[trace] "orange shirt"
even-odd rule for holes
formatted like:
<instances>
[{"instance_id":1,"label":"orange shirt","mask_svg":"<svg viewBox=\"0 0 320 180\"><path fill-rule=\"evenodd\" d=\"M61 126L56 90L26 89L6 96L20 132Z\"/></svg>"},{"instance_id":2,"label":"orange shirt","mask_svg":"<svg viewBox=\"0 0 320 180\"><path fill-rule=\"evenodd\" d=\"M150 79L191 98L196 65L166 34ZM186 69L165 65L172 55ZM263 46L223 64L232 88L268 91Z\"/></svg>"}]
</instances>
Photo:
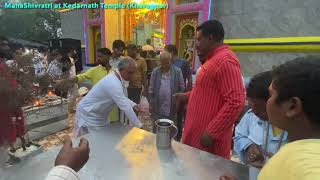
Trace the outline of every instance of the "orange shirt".
<instances>
[{"instance_id":1,"label":"orange shirt","mask_svg":"<svg viewBox=\"0 0 320 180\"><path fill-rule=\"evenodd\" d=\"M137 88L141 88L143 85L143 77L146 77L147 73L147 65L145 59L142 59L144 58L138 56L138 58L137 56L135 60L137 68L137 69L136 73L135 73L133 78L129 85L129 87Z\"/></svg>"}]
</instances>

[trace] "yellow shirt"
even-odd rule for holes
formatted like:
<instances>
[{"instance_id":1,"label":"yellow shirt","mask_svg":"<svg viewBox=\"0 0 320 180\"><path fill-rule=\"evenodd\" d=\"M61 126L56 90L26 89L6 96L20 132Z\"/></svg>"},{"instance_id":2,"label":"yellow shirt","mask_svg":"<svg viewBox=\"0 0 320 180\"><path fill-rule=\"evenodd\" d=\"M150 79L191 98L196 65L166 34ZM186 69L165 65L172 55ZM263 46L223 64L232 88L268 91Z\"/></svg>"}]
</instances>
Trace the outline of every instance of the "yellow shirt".
<instances>
[{"instance_id":1,"label":"yellow shirt","mask_svg":"<svg viewBox=\"0 0 320 180\"><path fill-rule=\"evenodd\" d=\"M101 65L98 65L98 66L91 68L85 72L77 75L78 83L85 82L83 81L89 80L91 81L93 86L103 78L111 71L109 70L108 72L106 68Z\"/></svg>"},{"instance_id":2,"label":"yellow shirt","mask_svg":"<svg viewBox=\"0 0 320 180\"><path fill-rule=\"evenodd\" d=\"M306 140L301 140L290 143L282 147L279 152L274 155L263 168L258 176L258 180L320 180L320 139L308 139Z\"/></svg>"}]
</instances>

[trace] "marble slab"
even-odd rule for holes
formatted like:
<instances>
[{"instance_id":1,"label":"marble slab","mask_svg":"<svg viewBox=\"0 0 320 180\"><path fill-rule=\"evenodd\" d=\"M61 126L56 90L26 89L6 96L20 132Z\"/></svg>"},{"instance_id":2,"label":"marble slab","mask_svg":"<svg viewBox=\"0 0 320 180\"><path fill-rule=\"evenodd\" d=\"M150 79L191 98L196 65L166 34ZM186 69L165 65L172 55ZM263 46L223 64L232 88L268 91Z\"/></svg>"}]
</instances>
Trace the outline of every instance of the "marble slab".
<instances>
[{"instance_id":1,"label":"marble slab","mask_svg":"<svg viewBox=\"0 0 320 180\"><path fill-rule=\"evenodd\" d=\"M103 129L97 130L90 130L90 133L84 136L90 141L90 159L83 169L79 173L82 180L105 180L109 179L116 180L206 180L215 180L225 173L231 173L237 176L239 180L250 180L256 179L256 173L252 173L252 169L244 165L233 162L177 142L173 142L171 150L158 150L155 144L155 135L143 130L117 124L113 124ZM43 180L46 176L48 172L53 166L55 158L60 148L57 148L35 156L23 161L19 164L10 168L6 169L4 175L0 175L0 180ZM77 145L78 139L73 142Z\"/></svg>"}]
</instances>

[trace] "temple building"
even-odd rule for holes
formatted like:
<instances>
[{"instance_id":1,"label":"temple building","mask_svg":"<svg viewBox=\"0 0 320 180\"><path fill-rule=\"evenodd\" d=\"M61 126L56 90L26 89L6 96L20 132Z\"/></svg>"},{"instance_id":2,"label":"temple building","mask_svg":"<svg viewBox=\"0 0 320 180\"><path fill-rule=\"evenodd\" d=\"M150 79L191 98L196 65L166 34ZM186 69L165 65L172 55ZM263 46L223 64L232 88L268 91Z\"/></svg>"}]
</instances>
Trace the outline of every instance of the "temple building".
<instances>
[{"instance_id":1,"label":"temple building","mask_svg":"<svg viewBox=\"0 0 320 180\"><path fill-rule=\"evenodd\" d=\"M178 48L180 57L183 57L189 60L195 70L199 65L195 51L194 37L196 32L196 27L204 21L215 18L222 22L226 32L225 43L230 44L237 53L240 58L244 75L249 76L270 68L274 66L294 57L307 53L320 53L320 34L319 29L320 25L318 20L320 15L317 8L320 6L320 1L316 0L308 0L304 1L294 0L291 1L283 0L274 1L266 0L148 0L62 0L71 3L85 3L126 4L132 3L143 4L167 4L168 8L152 10L148 9L130 9L126 8L120 9L61 9L62 27L63 38L69 38L80 39L86 50L86 64L90 65L95 63L95 53L97 48L103 47L107 47L111 49L113 40L121 39L128 43L133 43L143 46L148 38L152 39L152 44L156 50L161 50L165 44L174 43Z\"/></svg>"}]
</instances>

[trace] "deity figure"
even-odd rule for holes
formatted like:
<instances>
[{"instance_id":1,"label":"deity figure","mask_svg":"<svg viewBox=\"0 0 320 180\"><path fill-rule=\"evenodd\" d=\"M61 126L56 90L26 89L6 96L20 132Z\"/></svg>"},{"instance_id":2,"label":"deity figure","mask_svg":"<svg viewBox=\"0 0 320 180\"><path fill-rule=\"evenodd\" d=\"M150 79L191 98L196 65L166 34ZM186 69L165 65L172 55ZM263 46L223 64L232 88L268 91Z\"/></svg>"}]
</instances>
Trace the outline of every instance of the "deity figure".
<instances>
[{"instance_id":1,"label":"deity figure","mask_svg":"<svg viewBox=\"0 0 320 180\"><path fill-rule=\"evenodd\" d=\"M186 39L185 38L184 49L183 58L185 58L189 63L191 68L193 64L194 50L194 31L193 29L189 29L188 31L188 35Z\"/></svg>"}]
</instances>

